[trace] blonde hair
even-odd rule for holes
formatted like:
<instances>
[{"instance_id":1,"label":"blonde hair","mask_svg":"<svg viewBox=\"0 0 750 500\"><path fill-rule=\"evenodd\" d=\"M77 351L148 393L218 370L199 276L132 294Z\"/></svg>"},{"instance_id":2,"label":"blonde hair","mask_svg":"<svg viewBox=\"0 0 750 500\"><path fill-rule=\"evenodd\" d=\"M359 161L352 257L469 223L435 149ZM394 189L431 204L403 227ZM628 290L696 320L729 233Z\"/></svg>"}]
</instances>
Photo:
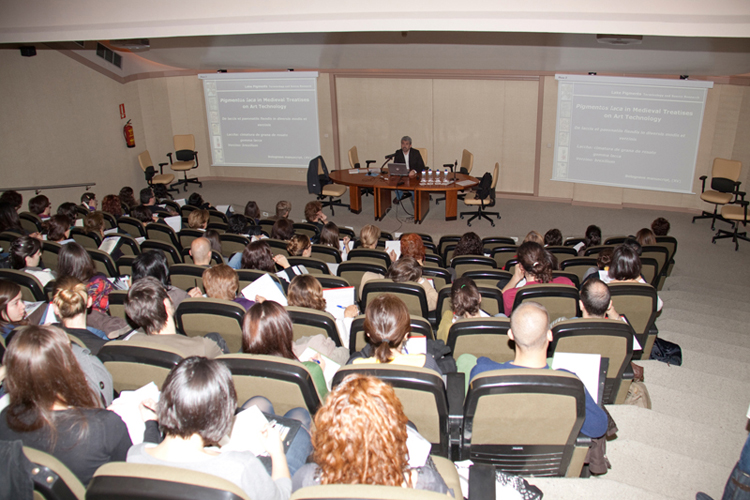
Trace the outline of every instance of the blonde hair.
<instances>
[{"instance_id":1,"label":"blonde hair","mask_svg":"<svg viewBox=\"0 0 750 500\"><path fill-rule=\"evenodd\" d=\"M202 209L197 209L190 212L188 216L188 224L190 228L195 229L203 229L207 223L209 219L209 214L208 210Z\"/></svg>"},{"instance_id":2,"label":"blonde hair","mask_svg":"<svg viewBox=\"0 0 750 500\"><path fill-rule=\"evenodd\" d=\"M58 279L56 283L56 289L53 302L58 309L60 316L64 319L73 318L81 314L86 312L88 304L88 295L86 285L77 279L71 276L65 276Z\"/></svg>"},{"instance_id":3,"label":"blonde hair","mask_svg":"<svg viewBox=\"0 0 750 500\"><path fill-rule=\"evenodd\" d=\"M381 231L378 227L374 225L369 224L361 228L360 234L360 240L362 247L372 249L376 248L379 239L381 235Z\"/></svg>"},{"instance_id":4,"label":"blonde hair","mask_svg":"<svg viewBox=\"0 0 750 500\"><path fill-rule=\"evenodd\" d=\"M239 280L237 272L232 268L225 264L219 264L205 270L202 276L204 289L206 293L210 298L214 298L228 300L233 300L236 296L239 285Z\"/></svg>"}]
</instances>

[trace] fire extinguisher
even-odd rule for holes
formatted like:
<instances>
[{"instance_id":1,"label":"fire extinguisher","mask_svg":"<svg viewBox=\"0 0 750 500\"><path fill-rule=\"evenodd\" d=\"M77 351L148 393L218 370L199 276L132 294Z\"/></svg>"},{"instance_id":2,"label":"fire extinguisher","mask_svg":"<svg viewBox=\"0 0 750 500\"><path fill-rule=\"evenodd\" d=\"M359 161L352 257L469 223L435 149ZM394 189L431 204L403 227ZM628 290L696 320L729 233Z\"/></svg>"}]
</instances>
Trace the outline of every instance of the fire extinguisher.
<instances>
[{"instance_id":1,"label":"fire extinguisher","mask_svg":"<svg viewBox=\"0 0 750 500\"><path fill-rule=\"evenodd\" d=\"M123 129L124 134L126 142L128 148L134 148L135 144L133 128L131 124L131 120L128 120Z\"/></svg>"}]
</instances>

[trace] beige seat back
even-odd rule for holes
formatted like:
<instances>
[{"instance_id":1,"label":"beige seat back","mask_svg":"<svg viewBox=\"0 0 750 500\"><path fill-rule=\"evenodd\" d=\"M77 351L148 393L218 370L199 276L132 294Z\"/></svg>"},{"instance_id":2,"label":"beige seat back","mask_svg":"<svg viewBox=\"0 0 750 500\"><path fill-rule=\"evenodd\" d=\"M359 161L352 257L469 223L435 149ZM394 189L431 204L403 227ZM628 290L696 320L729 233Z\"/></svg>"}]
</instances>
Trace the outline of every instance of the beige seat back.
<instances>
[{"instance_id":1,"label":"beige seat back","mask_svg":"<svg viewBox=\"0 0 750 500\"><path fill-rule=\"evenodd\" d=\"M510 327L510 320L506 318L468 318L459 320L450 327L447 343L456 359L462 354L471 354L477 357L485 356L497 362L502 363L513 360L515 356L514 342L510 340L507 333Z\"/></svg>"},{"instance_id":2,"label":"beige seat back","mask_svg":"<svg viewBox=\"0 0 750 500\"><path fill-rule=\"evenodd\" d=\"M467 174L471 174L473 168L474 162L474 155L465 148L462 153L461 161L458 169L465 169Z\"/></svg>"},{"instance_id":3,"label":"beige seat back","mask_svg":"<svg viewBox=\"0 0 750 500\"><path fill-rule=\"evenodd\" d=\"M242 351L242 322L245 312L244 307L234 302L225 300L209 298L187 298L181 302L175 313L175 320L178 331L190 337L198 336L202 337L211 332L218 333L226 342L230 352L234 353Z\"/></svg>"},{"instance_id":4,"label":"beige seat back","mask_svg":"<svg viewBox=\"0 0 750 500\"><path fill-rule=\"evenodd\" d=\"M160 388L170 372L179 362L182 358L182 353L177 349L169 346L136 339L125 341L110 341L102 347L97 355L112 376L114 389L118 392L126 390L135 390L153 381Z\"/></svg>"},{"instance_id":5,"label":"beige seat back","mask_svg":"<svg viewBox=\"0 0 750 500\"><path fill-rule=\"evenodd\" d=\"M67 498L74 498L80 500L85 500L86 488L69 468L52 455L24 445L23 453L34 466L31 471L34 488L34 498L50 499ZM49 496L45 495L49 491L53 493Z\"/></svg>"}]
</instances>

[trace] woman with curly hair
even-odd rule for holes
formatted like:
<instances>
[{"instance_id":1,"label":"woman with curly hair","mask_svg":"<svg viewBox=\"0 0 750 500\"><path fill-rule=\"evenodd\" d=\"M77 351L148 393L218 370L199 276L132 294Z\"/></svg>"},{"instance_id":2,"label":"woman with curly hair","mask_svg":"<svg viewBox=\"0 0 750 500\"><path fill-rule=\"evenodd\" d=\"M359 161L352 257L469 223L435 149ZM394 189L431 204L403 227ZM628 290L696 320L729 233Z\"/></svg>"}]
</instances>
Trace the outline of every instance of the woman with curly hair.
<instances>
[{"instance_id":1,"label":"woman with curly hair","mask_svg":"<svg viewBox=\"0 0 750 500\"><path fill-rule=\"evenodd\" d=\"M315 431L313 435L314 463L305 464L293 477L293 490L320 484L362 484L396 486L433 491L445 494L450 491L429 457L422 467L410 468L407 437L413 430L408 427L408 421L402 405L391 386L377 378L360 375L349 375L332 391L326 402L317 412L315 418Z\"/></svg>"},{"instance_id":2,"label":"woman with curly hair","mask_svg":"<svg viewBox=\"0 0 750 500\"><path fill-rule=\"evenodd\" d=\"M120 199L117 195L109 194L104 197L102 201L101 207L103 212L110 214L117 219L123 215L122 205Z\"/></svg>"},{"instance_id":3,"label":"woman with curly hair","mask_svg":"<svg viewBox=\"0 0 750 500\"><path fill-rule=\"evenodd\" d=\"M287 251L291 257L310 257L312 252L312 244L309 237L303 234L295 234L287 244Z\"/></svg>"},{"instance_id":4,"label":"woman with curly hair","mask_svg":"<svg viewBox=\"0 0 750 500\"><path fill-rule=\"evenodd\" d=\"M121 203L121 207L127 214L133 208L139 205L134 196L134 191L132 187L126 186L120 190L118 196ZM123 209L127 208L127 210Z\"/></svg>"},{"instance_id":5,"label":"woman with curly hair","mask_svg":"<svg viewBox=\"0 0 750 500\"><path fill-rule=\"evenodd\" d=\"M518 250L518 262L515 267L514 274L502 290L505 313L510 316L518 289L523 286L530 284L549 283L575 286L567 277L553 277L552 272L555 266L555 261L552 254L543 248L542 244L530 241L521 245Z\"/></svg>"},{"instance_id":6,"label":"woman with curly hair","mask_svg":"<svg viewBox=\"0 0 750 500\"><path fill-rule=\"evenodd\" d=\"M433 311L437 308L438 294L433 285L422 276L422 267L416 259L402 253L402 256L390 266L385 276L372 272L367 272L363 274L359 288L360 298L365 285L368 282L375 279L389 279L396 283L413 282L421 285L425 292L428 307L428 311Z\"/></svg>"},{"instance_id":7,"label":"woman with curly hair","mask_svg":"<svg viewBox=\"0 0 750 500\"><path fill-rule=\"evenodd\" d=\"M461 319L468 318L490 317L490 315L481 309L481 295L475 283L471 278L462 277L457 279L452 283L451 290L451 310L445 311L441 319L437 333L437 338L447 343L450 327L457 321Z\"/></svg>"}]
</instances>

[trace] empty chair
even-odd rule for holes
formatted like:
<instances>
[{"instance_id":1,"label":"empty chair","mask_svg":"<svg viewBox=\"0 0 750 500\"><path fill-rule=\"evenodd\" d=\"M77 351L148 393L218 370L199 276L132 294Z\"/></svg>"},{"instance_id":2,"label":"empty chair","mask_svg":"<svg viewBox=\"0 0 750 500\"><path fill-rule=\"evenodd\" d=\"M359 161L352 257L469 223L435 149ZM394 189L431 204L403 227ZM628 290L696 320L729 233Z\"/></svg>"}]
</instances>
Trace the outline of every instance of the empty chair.
<instances>
[{"instance_id":1,"label":"empty chair","mask_svg":"<svg viewBox=\"0 0 750 500\"><path fill-rule=\"evenodd\" d=\"M579 279L579 283L583 281L588 270L592 268L597 269L597 259L594 257L570 257L560 262L560 266L563 271L569 272L577 275Z\"/></svg>"},{"instance_id":2,"label":"empty chair","mask_svg":"<svg viewBox=\"0 0 750 500\"><path fill-rule=\"evenodd\" d=\"M125 232L134 238L145 238L146 236L145 228L142 222L132 217L125 216L121 216L118 220L118 226L120 230Z\"/></svg>"},{"instance_id":3,"label":"empty chair","mask_svg":"<svg viewBox=\"0 0 750 500\"><path fill-rule=\"evenodd\" d=\"M478 287L497 287L501 289L511 279L512 274L506 271L498 269L478 269L464 272L462 277L472 279Z\"/></svg>"},{"instance_id":4,"label":"empty chair","mask_svg":"<svg viewBox=\"0 0 750 500\"><path fill-rule=\"evenodd\" d=\"M317 199L321 200L323 207L330 206L332 215L335 215L334 209L334 205L349 207L339 199L345 194L347 189L346 186L331 183L327 168L322 156L318 156L309 161L307 176L308 193L317 195Z\"/></svg>"},{"instance_id":5,"label":"empty chair","mask_svg":"<svg viewBox=\"0 0 750 500\"><path fill-rule=\"evenodd\" d=\"M715 158L712 166L710 190L706 190L706 181L708 177L704 175L700 177L702 184L700 199L715 206L713 212L703 211L701 215L693 217L692 222L698 219L708 218L712 220L711 230L715 229L715 222L717 219L729 222L718 214L719 207L737 201L740 183L739 181L742 165L740 161L719 158Z\"/></svg>"},{"instance_id":6,"label":"empty chair","mask_svg":"<svg viewBox=\"0 0 750 500\"><path fill-rule=\"evenodd\" d=\"M451 265L455 271L457 277L461 277L464 273L468 271L488 269L497 269L497 263L493 258L481 256L467 255L463 255L458 257L452 258Z\"/></svg>"},{"instance_id":7,"label":"empty chair","mask_svg":"<svg viewBox=\"0 0 750 500\"><path fill-rule=\"evenodd\" d=\"M517 255L518 251L518 247L514 245L508 245L506 246L500 245L492 248L491 253L492 258L497 262L498 268L504 268L508 260L514 259Z\"/></svg>"},{"instance_id":8,"label":"empty chair","mask_svg":"<svg viewBox=\"0 0 750 500\"><path fill-rule=\"evenodd\" d=\"M425 279L432 280L434 287L438 291L452 282L452 278L449 271L440 267L424 266L422 269L422 274Z\"/></svg>"},{"instance_id":9,"label":"empty chair","mask_svg":"<svg viewBox=\"0 0 750 500\"><path fill-rule=\"evenodd\" d=\"M121 462L111 462L100 467L96 472L86 492L86 500L103 500L133 498L148 500L180 500L188 498L199 498L203 500L251 500L243 490L229 480L214 475L193 470L159 465Z\"/></svg>"},{"instance_id":10,"label":"empty chair","mask_svg":"<svg viewBox=\"0 0 750 500\"><path fill-rule=\"evenodd\" d=\"M460 456L462 460L469 459L475 463L490 464L504 472L518 475L579 477L591 440L579 435L584 421L586 404L583 383L574 375L566 372L544 369L502 369L482 373L471 380L464 404L463 437Z\"/></svg>"},{"instance_id":11,"label":"empty chair","mask_svg":"<svg viewBox=\"0 0 750 500\"><path fill-rule=\"evenodd\" d=\"M341 263L342 259L340 251L337 249L326 245L322 245L312 244L312 250L311 257L321 260L325 262L336 263Z\"/></svg>"},{"instance_id":12,"label":"empty chair","mask_svg":"<svg viewBox=\"0 0 750 500\"><path fill-rule=\"evenodd\" d=\"M51 269L54 271L57 269L58 257L59 252L62 246L58 243L46 240L42 242L42 262L44 263L44 267Z\"/></svg>"},{"instance_id":13,"label":"empty chair","mask_svg":"<svg viewBox=\"0 0 750 500\"><path fill-rule=\"evenodd\" d=\"M551 322L561 317L571 318L580 316L579 299L579 292L574 286L545 283L543 284L532 284L524 286L518 289L513 306L513 310L524 301L533 301L541 304L546 308Z\"/></svg>"},{"instance_id":14,"label":"empty chair","mask_svg":"<svg viewBox=\"0 0 750 500\"><path fill-rule=\"evenodd\" d=\"M71 238L83 247L88 248L98 249L102 241L102 239L100 235L94 232L86 232L83 228L79 227L73 227L70 231Z\"/></svg>"},{"instance_id":15,"label":"empty chair","mask_svg":"<svg viewBox=\"0 0 750 500\"><path fill-rule=\"evenodd\" d=\"M173 161L172 153L167 154L170 161L170 167L174 172L183 172L183 178L171 186L175 188L183 184L184 191L187 191L187 183L197 183L202 189L202 183L196 178L187 178L187 172L199 166L197 150L195 152L195 137L190 133L189 135L174 135L173 142L175 151L174 156L177 161Z\"/></svg>"},{"instance_id":16,"label":"empty chair","mask_svg":"<svg viewBox=\"0 0 750 500\"><path fill-rule=\"evenodd\" d=\"M87 248L86 251L90 255L97 273L101 273L108 277L115 277L119 276L118 268L111 256L111 255L104 251L96 249Z\"/></svg>"},{"instance_id":17,"label":"empty chair","mask_svg":"<svg viewBox=\"0 0 750 500\"><path fill-rule=\"evenodd\" d=\"M183 250L177 234L169 225L160 223L149 223L145 228L147 237L149 241L161 241L170 244L179 250Z\"/></svg>"},{"instance_id":18,"label":"empty chair","mask_svg":"<svg viewBox=\"0 0 750 500\"><path fill-rule=\"evenodd\" d=\"M493 215L500 219L501 217L498 212L489 212L485 211L485 207L491 207L495 205L495 201L496 195L495 191L499 175L499 163L496 161L492 177L491 185L486 189L481 189L467 194L463 201L468 206L477 206L477 212L460 212L460 218L463 219L465 215L473 215L467 222L467 226L471 226L471 221L477 218L482 218L488 220L494 228L495 222L488 216Z\"/></svg>"},{"instance_id":19,"label":"empty chair","mask_svg":"<svg viewBox=\"0 0 750 500\"><path fill-rule=\"evenodd\" d=\"M196 229L187 228L183 228L177 235L182 249L189 249L191 244L193 240L204 236L204 232L200 230Z\"/></svg>"},{"instance_id":20,"label":"empty chair","mask_svg":"<svg viewBox=\"0 0 750 500\"><path fill-rule=\"evenodd\" d=\"M128 319L125 311L125 301L126 301L128 292L124 290L112 290L109 295L109 310L110 316L114 317L118 317L124 319Z\"/></svg>"},{"instance_id":21,"label":"empty chair","mask_svg":"<svg viewBox=\"0 0 750 500\"><path fill-rule=\"evenodd\" d=\"M127 234L118 233L116 237L120 238L115 248L120 251L123 255L130 256L136 256L141 254L140 244L133 237Z\"/></svg>"},{"instance_id":22,"label":"empty chair","mask_svg":"<svg viewBox=\"0 0 750 500\"><path fill-rule=\"evenodd\" d=\"M170 371L183 359L179 350L163 344L156 344L149 342L142 342L136 338L126 341L110 341L102 347L97 355L112 376L114 390L120 392L127 390L135 390L153 381L160 388Z\"/></svg>"},{"instance_id":23,"label":"empty chair","mask_svg":"<svg viewBox=\"0 0 750 500\"><path fill-rule=\"evenodd\" d=\"M337 271L337 275L345 279L359 291L363 275L368 272L379 274L384 276L386 274L387 270L385 266L364 262L349 261L339 264Z\"/></svg>"},{"instance_id":24,"label":"empty chair","mask_svg":"<svg viewBox=\"0 0 750 500\"><path fill-rule=\"evenodd\" d=\"M470 354L477 357L485 356L497 362L502 363L513 360L515 355L514 342L509 339L507 333L510 326L509 318L465 318L457 320L450 328L446 344L450 347L454 358L458 358L462 354Z\"/></svg>"},{"instance_id":25,"label":"empty chair","mask_svg":"<svg viewBox=\"0 0 750 500\"><path fill-rule=\"evenodd\" d=\"M273 255L282 255L288 258L289 254L287 248L287 242L271 238L262 240L266 242L269 246Z\"/></svg>"},{"instance_id":26,"label":"empty chair","mask_svg":"<svg viewBox=\"0 0 750 500\"><path fill-rule=\"evenodd\" d=\"M609 360L603 394L601 398L602 404L620 404L624 402L632 377L627 380L623 380L626 370L632 374L629 368L633 351L633 340L634 332L631 326L623 321L604 319L587 319L577 318L563 321L556 324L552 327L553 337L549 350L551 354L558 352L585 353L598 354Z\"/></svg>"},{"instance_id":27,"label":"empty chair","mask_svg":"<svg viewBox=\"0 0 750 500\"><path fill-rule=\"evenodd\" d=\"M717 231L716 235L711 239L715 245L716 239L731 238L735 245L735 251L739 249L739 244L738 240L750 241L747 235L747 231L739 232L740 224L745 227L748 221L748 201L742 200L736 205L726 205L722 207L721 213L722 219L732 224L732 231L721 230Z\"/></svg>"},{"instance_id":28,"label":"empty chair","mask_svg":"<svg viewBox=\"0 0 750 500\"><path fill-rule=\"evenodd\" d=\"M222 248L222 255L227 258L233 255L233 254L242 252L246 245L250 244L250 238L242 235L234 234L224 233L220 235L220 239Z\"/></svg>"},{"instance_id":29,"label":"empty chair","mask_svg":"<svg viewBox=\"0 0 750 500\"><path fill-rule=\"evenodd\" d=\"M172 285L183 290L187 290L196 287L203 291L203 281L202 277L206 267L193 264L173 264L169 269L170 280Z\"/></svg>"},{"instance_id":30,"label":"empty chair","mask_svg":"<svg viewBox=\"0 0 750 500\"><path fill-rule=\"evenodd\" d=\"M183 261L180 251L173 245L164 241L152 240L147 240L140 244L142 252L149 250L161 250L167 258L168 264L170 266L177 264L184 262Z\"/></svg>"},{"instance_id":31,"label":"empty chair","mask_svg":"<svg viewBox=\"0 0 750 500\"><path fill-rule=\"evenodd\" d=\"M350 251L347 260L349 261L364 262L381 265L388 269L391 265L391 259L389 255L385 250L373 249L357 248Z\"/></svg>"},{"instance_id":32,"label":"empty chair","mask_svg":"<svg viewBox=\"0 0 750 500\"><path fill-rule=\"evenodd\" d=\"M313 336L321 334L333 340L337 347L341 347L342 343L339 336L335 318L330 313L304 307L287 306L286 309L293 323L293 337L294 341L304 337Z\"/></svg>"},{"instance_id":33,"label":"empty chair","mask_svg":"<svg viewBox=\"0 0 750 500\"><path fill-rule=\"evenodd\" d=\"M460 165L455 165L455 173L470 174L473 168L474 162L474 155L466 149L463 149L461 159ZM446 197L443 197L436 199L436 203L438 206L440 201L444 201ZM458 196L459 199L464 199L466 195L465 193L459 193Z\"/></svg>"},{"instance_id":34,"label":"empty chair","mask_svg":"<svg viewBox=\"0 0 750 500\"><path fill-rule=\"evenodd\" d=\"M163 167L167 165L167 162L159 163L159 173L157 174L152 160L149 151L147 150L138 155L139 164L143 171L147 182L149 186L153 187L154 185L161 184L166 186L168 191L180 192L174 187L169 185L174 181L175 177L173 174L164 174Z\"/></svg>"},{"instance_id":35,"label":"empty chair","mask_svg":"<svg viewBox=\"0 0 750 500\"><path fill-rule=\"evenodd\" d=\"M361 168L360 159L359 161L357 146L353 146L348 150L348 154L349 164L351 168L355 168L357 169ZM376 160L366 160L366 166L363 168L369 168L371 164L376 162Z\"/></svg>"},{"instance_id":36,"label":"empty chair","mask_svg":"<svg viewBox=\"0 0 750 500\"><path fill-rule=\"evenodd\" d=\"M322 403L309 370L301 362L276 356L245 354L240 353L218 356L217 361L223 362L231 371L237 393L238 401L245 401L254 396L263 396L272 401L276 414L283 414L291 409L299 407L306 408L313 416Z\"/></svg>"},{"instance_id":37,"label":"empty chair","mask_svg":"<svg viewBox=\"0 0 750 500\"><path fill-rule=\"evenodd\" d=\"M304 266L310 274L321 275L330 275L330 269L326 262L319 259L308 257L289 257L288 261L291 266Z\"/></svg>"},{"instance_id":38,"label":"empty chair","mask_svg":"<svg viewBox=\"0 0 750 500\"><path fill-rule=\"evenodd\" d=\"M246 309L238 303L219 299L203 298L188 298L182 301L175 312L175 322L177 331L191 337L196 336L202 337L211 332L218 333L225 341L230 352L240 352L242 347L242 322Z\"/></svg>"},{"instance_id":39,"label":"empty chair","mask_svg":"<svg viewBox=\"0 0 750 500\"><path fill-rule=\"evenodd\" d=\"M29 233L39 232L40 234L42 231L42 221L40 217L36 214L29 212L20 212L19 215L21 226L23 229Z\"/></svg>"}]
</instances>

